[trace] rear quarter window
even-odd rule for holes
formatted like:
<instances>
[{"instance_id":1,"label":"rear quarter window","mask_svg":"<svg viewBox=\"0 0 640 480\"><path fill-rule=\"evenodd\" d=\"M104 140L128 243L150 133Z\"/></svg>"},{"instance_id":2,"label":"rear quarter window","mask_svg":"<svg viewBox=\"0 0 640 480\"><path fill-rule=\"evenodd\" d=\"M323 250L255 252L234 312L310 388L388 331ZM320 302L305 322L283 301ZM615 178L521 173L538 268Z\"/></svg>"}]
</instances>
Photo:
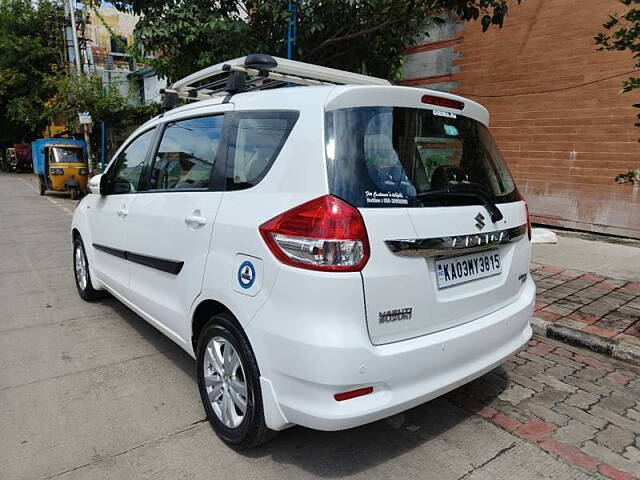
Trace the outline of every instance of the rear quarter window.
<instances>
[{"instance_id":1,"label":"rear quarter window","mask_svg":"<svg viewBox=\"0 0 640 480\"><path fill-rule=\"evenodd\" d=\"M299 115L298 112L286 111L262 111L260 112L239 112L233 115L233 122L230 130L227 171L227 190L236 190L249 188L259 183L267 174L288 138Z\"/></svg>"}]
</instances>

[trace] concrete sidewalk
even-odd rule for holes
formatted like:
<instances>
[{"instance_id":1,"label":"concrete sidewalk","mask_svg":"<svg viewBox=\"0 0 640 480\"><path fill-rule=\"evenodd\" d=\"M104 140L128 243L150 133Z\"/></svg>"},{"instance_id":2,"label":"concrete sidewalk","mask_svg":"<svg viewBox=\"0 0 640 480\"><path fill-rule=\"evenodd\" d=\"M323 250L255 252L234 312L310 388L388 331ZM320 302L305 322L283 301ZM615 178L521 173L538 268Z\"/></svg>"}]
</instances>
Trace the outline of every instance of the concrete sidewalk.
<instances>
[{"instance_id":1,"label":"concrete sidewalk","mask_svg":"<svg viewBox=\"0 0 640 480\"><path fill-rule=\"evenodd\" d=\"M583 233L577 233L554 230L558 238L558 244L537 244L533 245L532 261L534 264L551 265L567 269L590 273L610 278L635 282L640 282L640 241Z\"/></svg>"}]
</instances>

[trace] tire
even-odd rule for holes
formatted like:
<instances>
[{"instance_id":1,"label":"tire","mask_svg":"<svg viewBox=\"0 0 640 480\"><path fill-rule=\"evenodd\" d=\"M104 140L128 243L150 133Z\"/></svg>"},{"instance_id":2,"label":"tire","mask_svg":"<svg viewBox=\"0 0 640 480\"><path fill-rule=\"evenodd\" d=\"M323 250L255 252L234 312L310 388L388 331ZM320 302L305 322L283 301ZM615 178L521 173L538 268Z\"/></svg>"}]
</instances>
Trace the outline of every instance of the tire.
<instances>
[{"instance_id":1,"label":"tire","mask_svg":"<svg viewBox=\"0 0 640 480\"><path fill-rule=\"evenodd\" d=\"M198 340L197 351L197 379L202 402L207 416L218 436L231 447L238 450L247 450L258 446L272 439L277 434L266 426L260 384L260 373L251 346L232 315L225 312L212 317L203 329ZM245 390L245 412L241 412L243 385ZM229 362L224 361L224 352L229 352L230 358ZM224 412L225 396L228 407L226 416ZM215 391L213 400L210 400L210 392ZM239 359L239 364L234 359L234 352Z\"/></svg>"},{"instance_id":2,"label":"tire","mask_svg":"<svg viewBox=\"0 0 640 480\"><path fill-rule=\"evenodd\" d=\"M45 195L46 187L44 179L41 175L39 178L39 192L41 196Z\"/></svg>"},{"instance_id":3,"label":"tire","mask_svg":"<svg viewBox=\"0 0 640 480\"><path fill-rule=\"evenodd\" d=\"M93 301L104 297L104 292L96 290L92 287L88 261L83 243L80 237L78 236L74 239L73 246L73 262L75 283L80 297L86 301Z\"/></svg>"},{"instance_id":4,"label":"tire","mask_svg":"<svg viewBox=\"0 0 640 480\"><path fill-rule=\"evenodd\" d=\"M70 192L70 196L71 200L78 200L80 196L78 187L71 187Z\"/></svg>"}]
</instances>

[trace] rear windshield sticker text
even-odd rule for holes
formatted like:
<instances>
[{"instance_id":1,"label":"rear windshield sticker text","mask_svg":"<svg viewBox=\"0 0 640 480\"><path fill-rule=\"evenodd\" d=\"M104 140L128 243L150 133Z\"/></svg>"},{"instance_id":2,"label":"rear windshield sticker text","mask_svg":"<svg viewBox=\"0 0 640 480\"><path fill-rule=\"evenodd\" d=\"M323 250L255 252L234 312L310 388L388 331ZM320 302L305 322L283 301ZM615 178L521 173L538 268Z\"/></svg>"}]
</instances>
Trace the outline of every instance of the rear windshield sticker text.
<instances>
[{"instance_id":1,"label":"rear windshield sticker text","mask_svg":"<svg viewBox=\"0 0 640 480\"><path fill-rule=\"evenodd\" d=\"M387 204L404 205L408 205L408 200L404 194L400 192L384 192L370 191L366 190L365 193L365 199L368 204Z\"/></svg>"},{"instance_id":2,"label":"rear windshield sticker text","mask_svg":"<svg viewBox=\"0 0 640 480\"><path fill-rule=\"evenodd\" d=\"M438 110L434 110L432 111L434 116L438 116L443 117L455 119L457 118L457 115L454 113L443 111Z\"/></svg>"}]
</instances>

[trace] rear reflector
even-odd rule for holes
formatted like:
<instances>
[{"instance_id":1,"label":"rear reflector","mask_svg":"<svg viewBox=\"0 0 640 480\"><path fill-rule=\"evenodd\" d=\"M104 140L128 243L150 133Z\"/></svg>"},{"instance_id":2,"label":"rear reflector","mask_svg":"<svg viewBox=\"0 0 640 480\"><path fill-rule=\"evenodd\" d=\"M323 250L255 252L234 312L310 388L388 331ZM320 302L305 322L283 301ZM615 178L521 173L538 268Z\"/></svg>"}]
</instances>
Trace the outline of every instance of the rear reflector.
<instances>
[{"instance_id":1,"label":"rear reflector","mask_svg":"<svg viewBox=\"0 0 640 480\"><path fill-rule=\"evenodd\" d=\"M366 387L355 390L336 394L335 393L334 397L336 401L342 401L370 394L373 392L373 387Z\"/></svg>"},{"instance_id":2,"label":"rear reflector","mask_svg":"<svg viewBox=\"0 0 640 480\"><path fill-rule=\"evenodd\" d=\"M422 98L422 103L448 108L460 110L464 110L464 102L456 100L440 97L429 95L423 95Z\"/></svg>"}]
</instances>

